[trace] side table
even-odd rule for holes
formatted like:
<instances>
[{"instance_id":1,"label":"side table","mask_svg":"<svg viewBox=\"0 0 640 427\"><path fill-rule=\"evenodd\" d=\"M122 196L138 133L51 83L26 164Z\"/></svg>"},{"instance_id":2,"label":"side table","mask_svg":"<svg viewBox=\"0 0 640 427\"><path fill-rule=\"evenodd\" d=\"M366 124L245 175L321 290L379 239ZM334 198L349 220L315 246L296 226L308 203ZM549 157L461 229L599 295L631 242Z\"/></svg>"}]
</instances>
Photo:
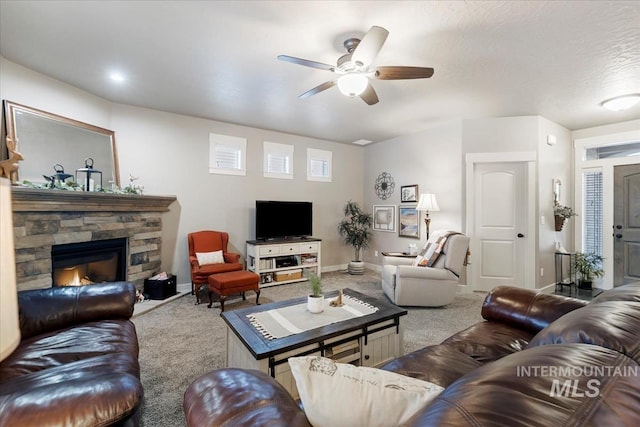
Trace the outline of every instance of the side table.
<instances>
[{"instance_id":1,"label":"side table","mask_svg":"<svg viewBox=\"0 0 640 427\"><path fill-rule=\"evenodd\" d=\"M380 253L384 256L397 257L412 258L416 258L417 256L417 254L412 255L406 252L382 252Z\"/></svg>"},{"instance_id":2,"label":"side table","mask_svg":"<svg viewBox=\"0 0 640 427\"><path fill-rule=\"evenodd\" d=\"M577 288L576 283L576 272L575 268L576 254L574 253L555 252L555 277L556 281L555 286L556 292L559 286L562 292L564 286L568 286L570 291L570 296L574 288Z\"/></svg>"}]
</instances>

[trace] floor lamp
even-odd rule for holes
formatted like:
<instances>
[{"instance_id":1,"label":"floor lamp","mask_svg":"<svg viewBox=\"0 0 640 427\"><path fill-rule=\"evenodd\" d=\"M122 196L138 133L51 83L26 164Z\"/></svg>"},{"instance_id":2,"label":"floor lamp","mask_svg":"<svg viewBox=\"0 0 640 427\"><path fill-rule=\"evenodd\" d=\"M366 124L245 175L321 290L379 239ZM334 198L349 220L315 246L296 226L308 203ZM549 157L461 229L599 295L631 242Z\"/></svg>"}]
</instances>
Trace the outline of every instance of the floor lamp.
<instances>
[{"instance_id":1,"label":"floor lamp","mask_svg":"<svg viewBox=\"0 0 640 427\"><path fill-rule=\"evenodd\" d=\"M0 178L0 362L9 356L18 345L20 341L20 336L15 267L15 255L12 220L11 185L8 179Z\"/></svg>"},{"instance_id":2,"label":"floor lamp","mask_svg":"<svg viewBox=\"0 0 640 427\"><path fill-rule=\"evenodd\" d=\"M430 222L429 211L440 211L436 198L435 194L427 193L422 193L420 197L418 204L416 207L416 211L425 211L425 215L426 233L427 241L429 238L429 234Z\"/></svg>"}]
</instances>

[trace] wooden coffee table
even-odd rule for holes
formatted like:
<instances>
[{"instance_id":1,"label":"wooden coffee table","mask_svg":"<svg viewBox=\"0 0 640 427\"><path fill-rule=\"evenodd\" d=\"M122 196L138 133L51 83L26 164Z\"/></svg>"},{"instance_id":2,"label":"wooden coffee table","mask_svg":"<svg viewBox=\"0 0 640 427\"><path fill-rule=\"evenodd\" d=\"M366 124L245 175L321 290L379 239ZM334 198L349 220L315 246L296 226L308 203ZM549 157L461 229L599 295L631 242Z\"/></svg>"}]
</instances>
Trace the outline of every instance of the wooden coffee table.
<instances>
[{"instance_id":1,"label":"wooden coffee table","mask_svg":"<svg viewBox=\"0 0 640 427\"><path fill-rule=\"evenodd\" d=\"M247 316L259 312L305 303L306 297L255 306L224 312L221 315L227 325L226 339L227 343L226 366L248 369L257 369L269 374L285 387L294 398L298 397L295 381L290 371L287 361L289 357L312 355L328 357L340 362L364 366L377 367L401 355L404 327L402 319L408 311L383 300L377 299L347 288L342 291L346 294L378 308L375 313L338 322L281 338L269 339L263 336L250 322ZM337 290L325 296L331 298L337 295Z\"/></svg>"}]
</instances>

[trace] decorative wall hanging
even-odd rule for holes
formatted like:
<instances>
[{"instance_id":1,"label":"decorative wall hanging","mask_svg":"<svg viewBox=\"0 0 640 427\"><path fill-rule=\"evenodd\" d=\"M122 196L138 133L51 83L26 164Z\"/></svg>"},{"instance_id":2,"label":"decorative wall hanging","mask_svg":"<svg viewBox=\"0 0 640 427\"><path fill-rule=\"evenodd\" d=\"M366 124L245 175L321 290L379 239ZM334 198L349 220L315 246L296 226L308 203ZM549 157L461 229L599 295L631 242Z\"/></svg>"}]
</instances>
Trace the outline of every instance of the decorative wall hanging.
<instances>
[{"instance_id":1,"label":"decorative wall hanging","mask_svg":"<svg viewBox=\"0 0 640 427\"><path fill-rule=\"evenodd\" d=\"M401 186L401 202L416 202L418 201L417 197L418 191L418 185L410 185L406 186Z\"/></svg>"},{"instance_id":2,"label":"decorative wall hanging","mask_svg":"<svg viewBox=\"0 0 640 427\"><path fill-rule=\"evenodd\" d=\"M419 213L416 208L416 206L399 206L399 236L401 237L420 238Z\"/></svg>"},{"instance_id":3,"label":"decorative wall hanging","mask_svg":"<svg viewBox=\"0 0 640 427\"><path fill-rule=\"evenodd\" d=\"M373 229L377 231L381 231L396 232L396 219L395 217L396 209L395 205L373 205Z\"/></svg>"},{"instance_id":4,"label":"decorative wall hanging","mask_svg":"<svg viewBox=\"0 0 640 427\"><path fill-rule=\"evenodd\" d=\"M388 172L383 172L377 177L375 185L375 190L377 195L380 199L385 200L390 197L393 192L395 187L395 183L393 178Z\"/></svg>"}]
</instances>

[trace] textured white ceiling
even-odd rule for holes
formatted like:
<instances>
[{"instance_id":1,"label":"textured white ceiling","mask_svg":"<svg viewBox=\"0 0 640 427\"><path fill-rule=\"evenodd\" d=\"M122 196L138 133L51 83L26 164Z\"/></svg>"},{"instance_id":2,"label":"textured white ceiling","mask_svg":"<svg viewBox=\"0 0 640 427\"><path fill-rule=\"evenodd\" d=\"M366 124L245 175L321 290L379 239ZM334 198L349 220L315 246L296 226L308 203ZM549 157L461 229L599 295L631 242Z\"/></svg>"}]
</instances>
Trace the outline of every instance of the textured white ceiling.
<instances>
[{"instance_id":1,"label":"textured white ceiling","mask_svg":"<svg viewBox=\"0 0 640 427\"><path fill-rule=\"evenodd\" d=\"M640 1L426 1L64 1L1 1L0 6L0 54L5 58L115 102L342 142L364 139L378 141L419 131L444 120L538 114L571 130L640 118L640 105L626 112L609 112L598 106L603 99L640 91ZM350 36L363 34L374 24L391 32L374 65L407 65L433 67L436 74L429 80L373 81L381 102L371 107L358 98L346 98L335 88L302 100L296 96L333 77L331 73L276 60L277 55L284 54L332 64L345 52L341 43ZM119 70L127 76L125 84L115 85L106 78L110 70Z\"/></svg>"}]
</instances>

